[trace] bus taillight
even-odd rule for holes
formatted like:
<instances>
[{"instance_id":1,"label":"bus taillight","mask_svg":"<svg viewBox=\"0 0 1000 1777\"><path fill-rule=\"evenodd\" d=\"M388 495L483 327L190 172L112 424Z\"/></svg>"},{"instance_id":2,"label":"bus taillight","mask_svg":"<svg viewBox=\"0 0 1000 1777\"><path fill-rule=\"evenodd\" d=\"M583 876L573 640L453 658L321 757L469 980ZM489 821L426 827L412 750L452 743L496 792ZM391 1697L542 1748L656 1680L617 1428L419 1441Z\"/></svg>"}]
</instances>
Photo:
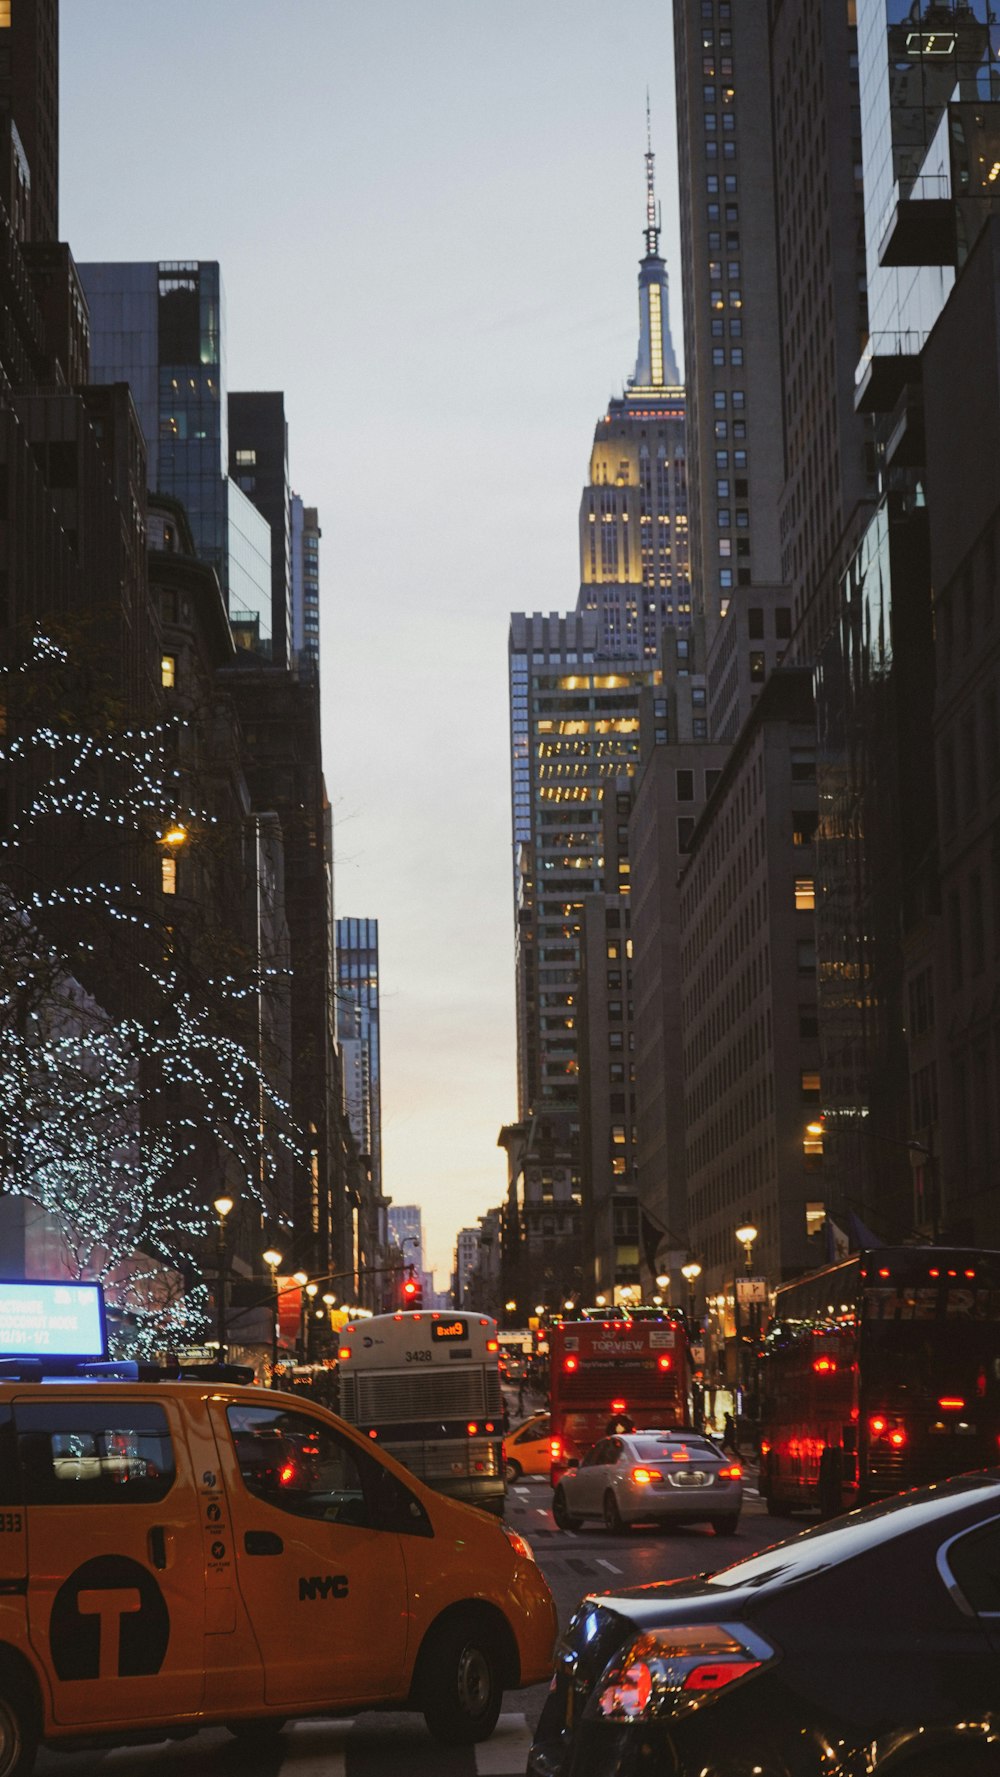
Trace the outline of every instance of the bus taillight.
<instances>
[{"instance_id":1,"label":"bus taillight","mask_svg":"<svg viewBox=\"0 0 1000 1777\"><path fill-rule=\"evenodd\" d=\"M884 1416L878 1415L870 1417L869 1424L869 1430L872 1435L876 1437L882 1436L888 1430L888 1422Z\"/></svg>"},{"instance_id":2,"label":"bus taillight","mask_svg":"<svg viewBox=\"0 0 1000 1777\"><path fill-rule=\"evenodd\" d=\"M611 1410L614 1412L625 1412L627 1405L626 1401L622 1399L614 1399L611 1403Z\"/></svg>"},{"instance_id":3,"label":"bus taillight","mask_svg":"<svg viewBox=\"0 0 1000 1777\"><path fill-rule=\"evenodd\" d=\"M669 1371L672 1367L672 1357L668 1354L664 1354L659 1357L658 1362L659 1369L663 1371Z\"/></svg>"},{"instance_id":4,"label":"bus taillight","mask_svg":"<svg viewBox=\"0 0 1000 1777\"><path fill-rule=\"evenodd\" d=\"M576 1371L578 1365L578 1361L576 1357L572 1356L566 1356L563 1361L563 1369L568 1372Z\"/></svg>"},{"instance_id":5,"label":"bus taillight","mask_svg":"<svg viewBox=\"0 0 1000 1777\"><path fill-rule=\"evenodd\" d=\"M836 1372L837 1368L837 1362L828 1358L823 1357L813 1360L812 1368L814 1372L825 1374Z\"/></svg>"},{"instance_id":6,"label":"bus taillight","mask_svg":"<svg viewBox=\"0 0 1000 1777\"><path fill-rule=\"evenodd\" d=\"M344 1361L349 1360L352 1355L352 1348L348 1346L341 1346L338 1350L338 1356L339 1360Z\"/></svg>"},{"instance_id":7,"label":"bus taillight","mask_svg":"<svg viewBox=\"0 0 1000 1777\"><path fill-rule=\"evenodd\" d=\"M901 1428L898 1427L889 1433L889 1442L892 1447L898 1449L904 1447L907 1441L907 1433Z\"/></svg>"},{"instance_id":8,"label":"bus taillight","mask_svg":"<svg viewBox=\"0 0 1000 1777\"><path fill-rule=\"evenodd\" d=\"M467 1425L467 1433L471 1436L476 1435L478 1431L478 1426L476 1422L469 1422Z\"/></svg>"},{"instance_id":9,"label":"bus taillight","mask_svg":"<svg viewBox=\"0 0 1000 1777\"><path fill-rule=\"evenodd\" d=\"M552 1438L550 1441L550 1456L554 1461L558 1461L562 1452L562 1441L558 1438Z\"/></svg>"},{"instance_id":10,"label":"bus taillight","mask_svg":"<svg viewBox=\"0 0 1000 1777\"><path fill-rule=\"evenodd\" d=\"M939 1408L945 1410L949 1409L956 1410L960 1410L964 1408L966 1404L964 1398L958 1397L941 1397L938 1401Z\"/></svg>"}]
</instances>

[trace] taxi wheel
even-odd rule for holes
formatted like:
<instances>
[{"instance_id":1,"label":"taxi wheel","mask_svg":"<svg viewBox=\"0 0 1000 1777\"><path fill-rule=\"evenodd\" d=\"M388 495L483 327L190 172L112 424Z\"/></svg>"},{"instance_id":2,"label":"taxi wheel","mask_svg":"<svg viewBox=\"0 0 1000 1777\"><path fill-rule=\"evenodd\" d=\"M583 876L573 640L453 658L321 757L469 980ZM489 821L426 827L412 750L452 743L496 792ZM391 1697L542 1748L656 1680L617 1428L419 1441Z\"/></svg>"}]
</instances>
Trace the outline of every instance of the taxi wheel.
<instances>
[{"instance_id":1,"label":"taxi wheel","mask_svg":"<svg viewBox=\"0 0 1000 1777\"><path fill-rule=\"evenodd\" d=\"M508 1458L505 1465L505 1478L510 1483L515 1481L521 1476L522 1472L521 1466L514 1458Z\"/></svg>"},{"instance_id":2,"label":"taxi wheel","mask_svg":"<svg viewBox=\"0 0 1000 1777\"><path fill-rule=\"evenodd\" d=\"M433 1736L444 1744L473 1744L491 1737L499 1717L503 1697L500 1650L488 1627L473 1618L458 1618L441 1625L422 1650L423 1679L420 1694L425 1723Z\"/></svg>"},{"instance_id":3,"label":"taxi wheel","mask_svg":"<svg viewBox=\"0 0 1000 1777\"><path fill-rule=\"evenodd\" d=\"M556 1487L552 1503L552 1511L554 1522L559 1530L573 1530L579 1527L581 1520L569 1513L563 1487Z\"/></svg>"},{"instance_id":4,"label":"taxi wheel","mask_svg":"<svg viewBox=\"0 0 1000 1777\"><path fill-rule=\"evenodd\" d=\"M38 1734L35 1714L26 1695L16 1683L10 1683L0 1680L0 1777L27 1777L33 1768L38 1745Z\"/></svg>"},{"instance_id":5,"label":"taxi wheel","mask_svg":"<svg viewBox=\"0 0 1000 1777\"><path fill-rule=\"evenodd\" d=\"M614 1535L621 1535L626 1531L627 1527L621 1516L617 1501L613 1493L609 1491L604 1495L603 1510L603 1518L605 1527L608 1533Z\"/></svg>"}]
</instances>

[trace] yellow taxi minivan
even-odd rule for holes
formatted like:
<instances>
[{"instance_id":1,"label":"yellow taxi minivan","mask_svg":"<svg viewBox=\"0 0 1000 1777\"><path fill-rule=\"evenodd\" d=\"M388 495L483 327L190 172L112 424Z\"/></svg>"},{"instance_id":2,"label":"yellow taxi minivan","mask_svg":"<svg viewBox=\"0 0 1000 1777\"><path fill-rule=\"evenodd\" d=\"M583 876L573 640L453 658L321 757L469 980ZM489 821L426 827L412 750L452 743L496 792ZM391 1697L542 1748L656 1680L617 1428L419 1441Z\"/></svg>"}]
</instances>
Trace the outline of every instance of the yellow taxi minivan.
<instances>
[{"instance_id":1,"label":"yellow taxi minivan","mask_svg":"<svg viewBox=\"0 0 1000 1777\"><path fill-rule=\"evenodd\" d=\"M212 1723L260 1739L291 1717L386 1708L419 1710L441 1742L470 1744L492 1734L504 1691L548 1678L557 1622L552 1598L526 1543L491 1516L432 1491L332 1412L280 1392L230 1381L227 1368L124 1382L99 1374L43 1379L38 1365L0 1376L0 1777L24 1777L40 1743L56 1746L95 1736L125 1744L156 1729L182 1737Z\"/></svg>"},{"instance_id":2,"label":"yellow taxi minivan","mask_svg":"<svg viewBox=\"0 0 1000 1777\"><path fill-rule=\"evenodd\" d=\"M521 1478L544 1475L548 1480L551 1466L550 1419L549 1411L539 1411L509 1432L505 1438L505 1477L509 1484Z\"/></svg>"}]
</instances>

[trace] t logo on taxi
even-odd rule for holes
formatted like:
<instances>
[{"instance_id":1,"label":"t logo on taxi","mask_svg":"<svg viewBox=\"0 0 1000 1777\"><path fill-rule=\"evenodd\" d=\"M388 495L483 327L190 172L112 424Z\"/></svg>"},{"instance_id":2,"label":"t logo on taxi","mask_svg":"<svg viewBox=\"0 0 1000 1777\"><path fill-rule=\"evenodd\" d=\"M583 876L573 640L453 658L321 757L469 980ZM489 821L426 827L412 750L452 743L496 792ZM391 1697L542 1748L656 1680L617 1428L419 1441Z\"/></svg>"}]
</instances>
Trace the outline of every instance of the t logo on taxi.
<instances>
[{"instance_id":1,"label":"t logo on taxi","mask_svg":"<svg viewBox=\"0 0 1000 1777\"><path fill-rule=\"evenodd\" d=\"M299 1597L300 1601L326 1597L343 1598L348 1595L348 1577L342 1574L334 1576L313 1576L299 1579Z\"/></svg>"},{"instance_id":2,"label":"t logo on taxi","mask_svg":"<svg viewBox=\"0 0 1000 1777\"><path fill-rule=\"evenodd\" d=\"M54 1666L60 1680L77 1680L157 1674L163 1663L170 1635L169 1613L162 1592L148 1569L124 1556L101 1556L88 1561L74 1571L59 1588L53 1601L49 1631Z\"/></svg>"}]
</instances>

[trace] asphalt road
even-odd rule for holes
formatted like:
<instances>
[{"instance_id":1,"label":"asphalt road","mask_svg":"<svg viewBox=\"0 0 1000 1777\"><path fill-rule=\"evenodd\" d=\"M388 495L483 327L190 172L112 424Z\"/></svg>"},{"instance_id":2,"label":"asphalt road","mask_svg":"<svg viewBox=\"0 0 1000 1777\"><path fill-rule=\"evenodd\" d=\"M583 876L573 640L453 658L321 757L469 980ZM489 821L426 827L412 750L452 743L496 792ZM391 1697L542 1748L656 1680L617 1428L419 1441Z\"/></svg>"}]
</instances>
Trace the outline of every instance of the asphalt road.
<instances>
[{"instance_id":1,"label":"asphalt road","mask_svg":"<svg viewBox=\"0 0 1000 1777\"><path fill-rule=\"evenodd\" d=\"M224 1729L207 1730L186 1741L72 1754L41 1754L36 1768L41 1777L92 1777L101 1772L123 1777L349 1777L461 1777L523 1777L528 1749L545 1694L544 1685L509 1695L497 1731L489 1742L472 1749L444 1749L430 1738L420 1717L365 1715L354 1721L313 1720L288 1726L271 1746L237 1744ZM669 1532L639 1530L614 1538L597 1524L574 1533L557 1531L549 1507L551 1492L545 1479L518 1482L509 1495L507 1522L529 1540L555 1597L563 1625L585 1591L613 1589L667 1577L678 1577L727 1564L803 1527L803 1520L770 1519L752 1487L747 1489L739 1530L733 1538L720 1538L703 1526L681 1527Z\"/></svg>"}]
</instances>

